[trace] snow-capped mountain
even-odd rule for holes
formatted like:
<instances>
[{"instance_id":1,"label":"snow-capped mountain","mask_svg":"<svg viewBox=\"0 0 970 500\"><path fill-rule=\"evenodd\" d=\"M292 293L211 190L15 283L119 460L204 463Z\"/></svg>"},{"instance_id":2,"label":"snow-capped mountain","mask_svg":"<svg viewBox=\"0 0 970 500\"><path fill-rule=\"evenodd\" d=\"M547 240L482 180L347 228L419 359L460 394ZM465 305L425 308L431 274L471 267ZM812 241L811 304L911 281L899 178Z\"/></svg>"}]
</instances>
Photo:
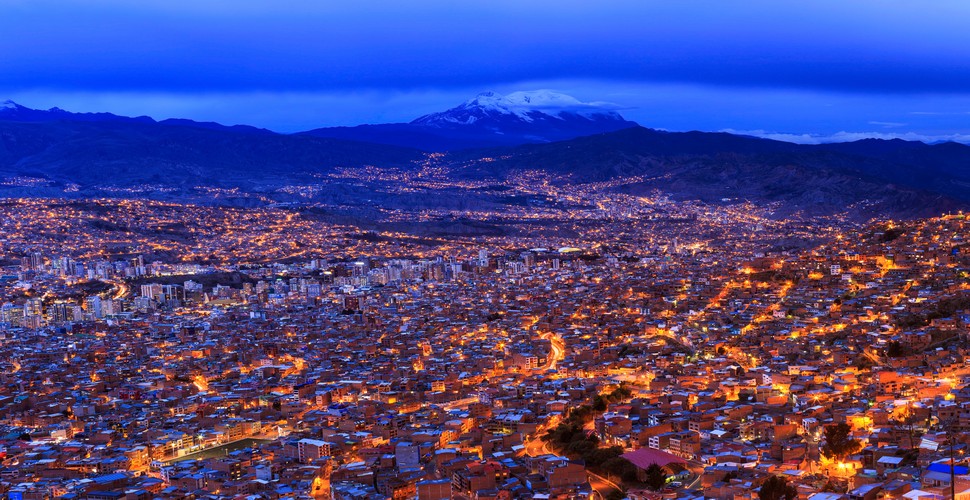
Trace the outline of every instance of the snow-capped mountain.
<instances>
[{"instance_id":1,"label":"snow-capped mountain","mask_svg":"<svg viewBox=\"0 0 970 500\"><path fill-rule=\"evenodd\" d=\"M550 120L567 121L582 119L593 122L617 122L626 124L624 128L629 126L630 122L626 122L618 113L612 110L617 107L609 103L584 103L571 96L547 90L513 92L505 96L492 92L485 92L452 109L423 116L410 123L417 125L435 127L447 127L477 124L484 121L496 126L508 125L510 121L534 124Z\"/></svg>"},{"instance_id":2,"label":"snow-capped mountain","mask_svg":"<svg viewBox=\"0 0 970 500\"><path fill-rule=\"evenodd\" d=\"M509 95L483 94L453 109L424 117L418 122L324 129L298 134L280 134L245 126L229 126L174 119L130 118L103 113L73 113L54 108L43 112L0 100L0 179L23 177L44 180L43 185L2 185L0 191L3 196L104 196L119 187L167 186L144 196L217 204L221 198L249 206L259 198L290 202L300 198L279 187L315 184L340 168L366 166L409 169L426 160L428 151L451 151L440 160L459 179L487 179L490 185L526 169L565 175L577 182L595 182L641 175L644 181L623 186L623 192L634 195L660 189L679 199L720 200L726 197L783 205L775 214L844 214L849 206L853 217L907 217L965 210L970 206L970 171L970 146L951 142L935 145L897 140L890 141L870 139L849 143L806 145L721 133L660 131L634 126L617 115L613 105L582 102L561 94L545 92L519 92ZM371 213L375 201L393 209L435 208L435 201L418 197L337 183L313 198L329 204L336 200ZM490 207L525 201L520 197L477 198L476 190L452 195L441 207L475 206ZM214 197L196 186L239 188L241 197ZM488 224L487 234L505 229ZM553 142L570 134L576 138Z\"/></svg>"},{"instance_id":3,"label":"snow-capped mountain","mask_svg":"<svg viewBox=\"0 0 970 500\"><path fill-rule=\"evenodd\" d=\"M553 142L634 127L638 124L626 120L615 111L616 105L600 102L582 102L571 96L547 90L516 92L504 96L493 92L485 92L449 110L422 116L409 123L339 127L313 130L305 133L311 135L413 147L429 150L447 150Z\"/></svg>"}]
</instances>

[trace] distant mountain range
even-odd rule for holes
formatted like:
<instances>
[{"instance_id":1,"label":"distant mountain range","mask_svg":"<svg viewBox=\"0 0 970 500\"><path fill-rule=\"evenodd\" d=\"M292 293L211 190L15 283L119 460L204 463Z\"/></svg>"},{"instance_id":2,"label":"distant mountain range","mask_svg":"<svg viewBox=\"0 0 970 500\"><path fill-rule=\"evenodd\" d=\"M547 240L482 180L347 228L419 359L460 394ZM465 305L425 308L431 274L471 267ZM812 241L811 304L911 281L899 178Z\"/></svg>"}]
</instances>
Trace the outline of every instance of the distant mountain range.
<instances>
[{"instance_id":1,"label":"distant mountain range","mask_svg":"<svg viewBox=\"0 0 970 500\"><path fill-rule=\"evenodd\" d=\"M0 104L0 196L57 196L69 191L78 196L103 194L105 188L122 189L143 185L167 187L170 198L202 185L259 193L263 200L279 199L281 187L318 182L339 167L413 168L431 152L449 151L442 161L456 177L499 180L523 170L544 170L572 182L590 182L637 176L643 178L615 189L634 194L657 189L679 197L717 202L723 198L780 203L786 207L778 212L829 214L847 210L858 217L931 215L970 206L970 147L956 143L928 144L898 140L865 140L841 144L803 145L723 133L669 132L647 129L622 118L611 104L581 102L569 96L546 91L500 94L484 93L450 110L423 116L409 123L319 129L295 134L280 134L250 126L232 126L176 119L157 121L147 117L126 117L105 113L73 113L55 108L41 112L8 101ZM352 203L363 194L350 187L320 191L313 200ZM434 199L393 199L368 191L371 203L434 205ZM14 178L38 180L28 186L3 180Z\"/></svg>"},{"instance_id":2,"label":"distant mountain range","mask_svg":"<svg viewBox=\"0 0 970 500\"><path fill-rule=\"evenodd\" d=\"M260 189L268 183L275 185L307 181L338 166L348 164L379 164L404 167L421 155L415 150L304 136L290 136L248 126L224 126L219 124L178 119L156 121L148 117L127 117L106 113L72 113L56 108L45 111L30 109L8 101L0 105L0 178L23 177L46 180L49 187L45 194L55 193L68 186L83 188L124 188L147 184L180 188L201 185L231 188Z\"/></svg>"},{"instance_id":3,"label":"distant mountain range","mask_svg":"<svg viewBox=\"0 0 970 500\"><path fill-rule=\"evenodd\" d=\"M645 179L616 189L634 194L657 190L667 192L679 198L716 202L722 198L745 199L758 203L779 202L783 206L779 213L831 214L846 211L859 218L929 216L970 207L970 147L956 143L929 145L918 142L870 139L849 143L814 145L803 145L724 133L690 132L668 132L639 127L556 143L528 145L491 150L452 153L452 161L465 165L460 175L471 178L504 178L522 170L540 170L567 176L575 182L597 182L640 176Z\"/></svg>"},{"instance_id":4,"label":"distant mountain range","mask_svg":"<svg viewBox=\"0 0 970 500\"><path fill-rule=\"evenodd\" d=\"M77 113L66 111L56 107L46 110L36 110L22 106L10 100L0 103L0 121L8 121L30 123L48 123L57 122L132 123L169 125L218 130L229 130L239 132L246 132L268 134L274 134L270 131L246 125L227 126L212 122L200 122L184 119L169 119L157 121L147 116L131 117L121 116L106 112L94 113Z\"/></svg>"},{"instance_id":5,"label":"distant mountain range","mask_svg":"<svg viewBox=\"0 0 970 500\"><path fill-rule=\"evenodd\" d=\"M307 135L410 147L436 151L553 142L638 126L635 122L627 121L607 103L584 103L570 96L549 91L516 92L504 96L491 92L484 93L452 109L423 116L407 123L325 128L313 130L303 133Z\"/></svg>"}]
</instances>

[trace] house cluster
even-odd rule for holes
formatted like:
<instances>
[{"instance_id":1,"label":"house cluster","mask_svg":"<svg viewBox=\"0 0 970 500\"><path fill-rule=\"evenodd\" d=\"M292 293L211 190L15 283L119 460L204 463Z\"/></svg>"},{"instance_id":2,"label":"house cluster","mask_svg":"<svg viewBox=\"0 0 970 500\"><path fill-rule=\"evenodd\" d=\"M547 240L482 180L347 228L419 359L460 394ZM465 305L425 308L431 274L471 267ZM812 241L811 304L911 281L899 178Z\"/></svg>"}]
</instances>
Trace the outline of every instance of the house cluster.
<instances>
[{"instance_id":1,"label":"house cluster","mask_svg":"<svg viewBox=\"0 0 970 500\"><path fill-rule=\"evenodd\" d=\"M76 309L60 317L54 295L32 292L9 302L34 322L5 322L0 338L0 489L11 499L265 498L543 500L608 496L618 478L608 468L588 466L574 449L541 439L584 407L593 409L581 432L601 448L620 447L642 481L653 464L663 466L667 484L655 492L634 481L624 485L630 498L683 498L754 499L770 477L782 477L806 500L942 497L970 495L964 435L970 431L970 346L970 251L963 217L943 218L877 227L813 249L746 252L739 248L679 242L642 251L626 248L479 248L411 258L394 256L234 266L233 282L209 283L206 272L175 282L168 267L132 260L94 270L94 278L118 282L113 289L77 297ZM77 265L41 254L11 264L19 290L44 290L43 282L79 278ZM829 428L847 423L850 453L829 454ZM604 403L603 397L623 387L629 394Z\"/></svg>"}]
</instances>

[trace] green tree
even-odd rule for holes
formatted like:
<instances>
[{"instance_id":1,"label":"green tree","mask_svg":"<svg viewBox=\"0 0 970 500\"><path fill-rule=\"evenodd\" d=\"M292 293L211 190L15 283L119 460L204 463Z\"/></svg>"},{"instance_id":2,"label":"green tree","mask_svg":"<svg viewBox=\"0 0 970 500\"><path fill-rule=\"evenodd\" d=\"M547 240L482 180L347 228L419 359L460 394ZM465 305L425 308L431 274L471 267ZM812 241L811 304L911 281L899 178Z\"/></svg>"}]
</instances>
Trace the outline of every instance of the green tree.
<instances>
[{"instance_id":1,"label":"green tree","mask_svg":"<svg viewBox=\"0 0 970 500\"><path fill-rule=\"evenodd\" d=\"M632 396L632 391L628 388L624 386L620 386L609 395L609 400L612 402L617 402L622 401Z\"/></svg>"},{"instance_id":2,"label":"green tree","mask_svg":"<svg viewBox=\"0 0 970 500\"><path fill-rule=\"evenodd\" d=\"M593 420L595 417L593 408L589 405L582 405L570 410L568 416L567 421L577 424L581 426L586 423Z\"/></svg>"},{"instance_id":3,"label":"green tree","mask_svg":"<svg viewBox=\"0 0 970 500\"><path fill-rule=\"evenodd\" d=\"M616 446L612 447L604 448L597 448L583 455L583 459L588 467L597 468L603 466L609 461L618 457L623 453L623 448Z\"/></svg>"},{"instance_id":4,"label":"green tree","mask_svg":"<svg viewBox=\"0 0 970 500\"><path fill-rule=\"evenodd\" d=\"M596 395L593 402L592 409L597 412L604 412L607 408L607 399L600 395Z\"/></svg>"},{"instance_id":5,"label":"green tree","mask_svg":"<svg viewBox=\"0 0 970 500\"><path fill-rule=\"evenodd\" d=\"M897 358L902 357L906 355L906 351L904 347L898 341L892 340L888 345L886 351L886 355L891 358Z\"/></svg>"},{"instance_id":6,"label":"green tree","mask_svg":"<svg viewBox=\"0 0 970 500\"><path fill-rule=\"evenodd\" d=\"M838 461L843 461L847 456L857 452L862 448L861 442L851 437L851 427L846 421L825 427L824 438L825 443L820 450L825 457Z\"/></svg>"},{"instance_id":7,"label":"green tree","mask_svg":"<svg viewBox=\"0 0 970 500\"><path fill-rule=\"evenodd\" d=\"M590 453L597 448L597 442L588 440L583 439L579 440L575 440L569 443L566 447L567 454L572 455L577 455L582 456Z\"/></svg>"},{"instance_id":8,"label":"green tree","mask_svg":"<svg viewBox=\"0 0 970 500\"><path fill-rule=\"evenodd\" d=\"M637 467L631 462L621 456L617 456L606 461L601 465L600 469L604 471L609 475L613 477L618 477L624 482L633 483L638 482Z\"/></svg>"},{"instance_id":9,"label":"green tree","mask_svg":"<svg viewBox=\"0 0 970 500\"><path fill-rule=\"evenodd\" d=\"M911 408L907 406L901 410L897 417L890 419L890 423L893 425L894 431L901 432L906 432L909 440L910 452L916 451L918 445L916 439L916 425L918 418Z\"/></svg>"},{"instance_id":10,"label":"green tree","mask_svg":"<svg viewBox=\"0 0 970 500\"><path fill-rule=\"evenodd\" d=\"M606 500L623 500L626 496L624 492L619 490L614 489L607 495Z\"/></svg>"},{"instance_id":11,"label":"green tree","mask_svg":"<svg viewBox=\"0 0 970 500\"><path fill-rule=\"evenodd\" d=\"M772 475L769 479L762 484L758 494L759 500L794 500L798 496L797 489L793 486L788 484L785 478L778 476Z\"/></svg>"},{"instance_id":12,"label":"green tree","mask_svg":"<svg viewBox=\"0 0 970 500\"><path fill-rule=\"evenodd\" d=\"M667 474L660 466L653 462L645 471L646 480L645 481L646 485L651 489L656 491L661 489L666 483Z\"/></svg>"}]
</instances>

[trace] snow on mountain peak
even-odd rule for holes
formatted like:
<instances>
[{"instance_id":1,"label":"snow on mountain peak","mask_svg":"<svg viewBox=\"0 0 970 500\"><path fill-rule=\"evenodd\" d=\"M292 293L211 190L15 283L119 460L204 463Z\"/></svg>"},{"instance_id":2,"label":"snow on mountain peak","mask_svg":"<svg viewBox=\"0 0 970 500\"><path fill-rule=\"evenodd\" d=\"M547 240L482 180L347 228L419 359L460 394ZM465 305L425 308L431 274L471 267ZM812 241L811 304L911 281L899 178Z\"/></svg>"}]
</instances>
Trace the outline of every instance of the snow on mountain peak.
<instances>
[{"instance_id":1,"label":"snow on mountain peak","mask_svg":"<svg viewBox=\"0 0 970 500\"><path fill-rule=\"evenodd\" d=\"M562 112L570 112L577 113L593 111L602 112L617 108L617 106L609 103L597 102L585 103L571 96L549 90L536 90L534 91L517 91L504 96L494 92L485 92L466 102L460 107L465 109L475 107L490 111L497 111L506 114L512 114L521 115L533 111L537 111L552 115Z\"/></svg>"},{"instance_id":2,"label":"snow on mountain peak","mask_svg":"<svg viewBox=\"0 0 970 500\"><path fill-rule=\"evenodd\" d=\"M427 125L444 124L470 124L491 116L501 115L514 117L522 121L530 123L537 119L563 119L566 114L583 117L588 119L603 118L622 120L621 116L614 111L619 106L603 102L583 102L571 96L549 90L537 90L533 91L519 91L504 95L489 91L484 92L456 107L441 113L436 113L419 118L415 122Z\"/></svg>"},{"instance_id":3,"label":"snow on mountain peak","mask_svg":"<svg viewBox=\"0 0 970 500\"><path fill-rule=\"evenodd\" d=\"M8 99L0 103L0 109L16 109L20 106L19 105L13 101Z\"/></svg>"},{"instance_id":4,"label":"snow on mountain peak","mask_svg":"<svg viewBox=\"0 0 970 500\"><path fill-rule=\"evenodd\" d=\"M626 122L615 110L620 108L615 104L603 102L583 102L571 96L550 90L535 90L533 91L519 91L504 95L494 92L484 92L458 106L442 112L434 113L417 118L412 123L417 125L449 128L457 126L463 127L473 124L477 127L490 127L497 130L517 122L521 124L531 124L572 121L607 122ZM505 125L497 125L501 121Z\"/></svg>"}]
</instances>

